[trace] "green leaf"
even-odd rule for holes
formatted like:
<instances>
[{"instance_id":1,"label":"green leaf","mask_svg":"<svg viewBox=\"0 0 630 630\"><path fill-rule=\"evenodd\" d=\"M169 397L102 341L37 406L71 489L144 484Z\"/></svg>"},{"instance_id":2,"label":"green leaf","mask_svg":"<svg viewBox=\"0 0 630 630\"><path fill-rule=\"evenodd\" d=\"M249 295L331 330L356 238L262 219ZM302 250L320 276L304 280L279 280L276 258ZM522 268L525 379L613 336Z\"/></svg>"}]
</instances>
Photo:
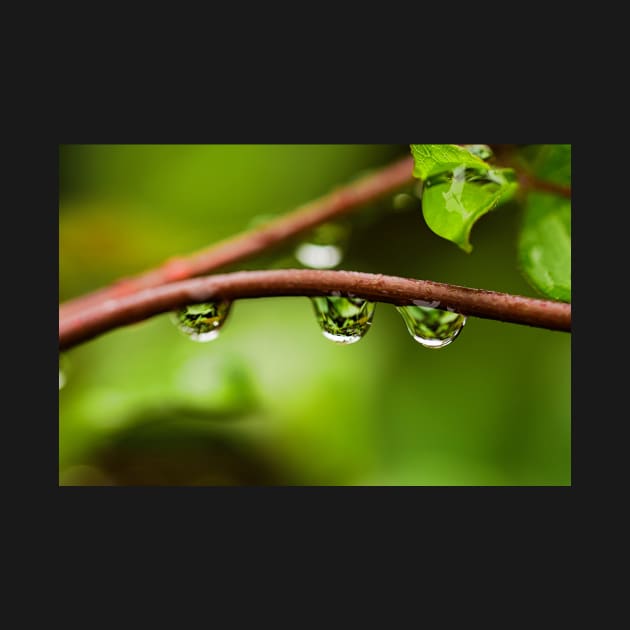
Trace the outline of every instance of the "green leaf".
<instances>
[{"instance_id":1,"label":"green leaf","mask_svg":"<svg viewBox=\"0 0 630 630\"><path fill-rule=\"evenodd\" d=\"M473 250L469 239L472 227L480 217L511 198L517 187L514 171L510 169L494 169L476 154L485 145L471 145L471 151L456 145L423 144L410 146L414 160L414 176L423 179L422 207L425 220L430 229L438 235L453 242L469 254ZM472 147L477 149L472 153Z\"/></svg>"},{"instance_id":2,"label":"green leaf","mask_svg":"<svg viewBox=\"0 0 630 630\"><path fill-rule=\"evenodd\" d=\"M453 170L442 175L431 177L425 182L422 199L423 214L426 222L430 229L440 236L453 242L467 253L473 251L469 240L471 229L477 220L511 197L517 186L514 172L510 169L492 170L473 170L459 165Z\"/></svg>"},{"instance_id":3,"label":"green leaf","mask_svg":"<svg viewBox=\"0 0 630 630\"><path fill-rule=\"evenodd\" d=\"M541 192L530 192L525 207L523 226L519 238L519 263L526 278L534 287L549 297L567 302L571 301L571 201L563 197Z\"/></svg>"},{"instance_id":4,"label":"green leaf","mask_svg":"<svg viewBox=\"0 0 630 630\"><path fill-rule=\"evenodd\" d=\"M526 278L533 286L547 296L567 302L571 301L571 200L563 197L541 192L531 192L525 204L523 228L519 238L519 263ZM571 144L547 144L545 145L530 145L521 149L520 154L526 169L537 178L566 186L571 186Z\"/></svg>"},{"instance_id":5,"label":"green leaf","mask_svg":"<svg viewBox=\"0 0 630 630\"><path fill-rule=\"evenodd\" d=\"M413 176L424 180L432 175L442 173L461 165L477 169L482 168L488 169L490 167L481 159L467 150L457 145L451 144L411 144L411 150L414 160L414 167Z\"/></svg>"}]
</instances>

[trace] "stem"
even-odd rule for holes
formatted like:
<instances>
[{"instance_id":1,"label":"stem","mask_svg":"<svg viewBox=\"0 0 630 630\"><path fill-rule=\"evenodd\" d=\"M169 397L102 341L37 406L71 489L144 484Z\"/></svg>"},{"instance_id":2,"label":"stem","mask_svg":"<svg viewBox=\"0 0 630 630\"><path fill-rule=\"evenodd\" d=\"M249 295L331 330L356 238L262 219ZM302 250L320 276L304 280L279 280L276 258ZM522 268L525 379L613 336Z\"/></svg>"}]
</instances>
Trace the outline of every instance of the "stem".
<instances>
[{"instance_id":1,"label":"stem","mask_svg":"<svg viewBox=\"0 0 630 630\"><path fill-rule=\"evenodd\" d=\"M348 271L324 271L283 269L270 271L247 271L186 280L144 290L128 296L113 298L78 313L60 315L59 330L59 349L65 350L118 327L141 321L186 305L210 301L279 296L319 296L332 294L358 296L369 300L399 305L411 305L414 301L439 302L439 308L450 308L463 314L561 331L571 331L571 305L560 302L543 300L428 281Z\"/></svg>"},{"instance_id":2,"label":"stem","mask_svg":"<svg viewBox=\"0 0 630 630\"><path fill-rule=\"evenodd\" d=\"M571 199L571 187L566 186L549 181L542 180L524 171L518 172L518 181L524 190L537 190L559 195L569 199Z\"/></svg>"},{"instance_id":3,"label":"stem","mask_svg":"<svg viewBox=\"0 0 630 630\"><path fill-rule=\"evenodd\" d=\"M110 299L117 299L147 289L206 274L229 264L237 262L267 250L330 219L350 212L362 205L390 193L413 181L413 157L407 156L325 196L306 204L287 214L259 228L245 232L187 256L172 258L160 267L130 278L123 279L107 287L63 303L60 307L60 315L66 316Z\"/></svg>"},{"instance_id":4,"label":"stem","mask_svg":"<svg viewBox=\"0 0 630 630\"><path fill-rule=\"evenodd\" d=\"M492 145L498 162L503 166L512 168L516 171L519 184L523 192L530 190L537 190L559 195L571 200L571 187L555 183L551 181L541 179L534 175L524 160L520 159L516 151L517 145Z\"/></svg>"}]
</instances>

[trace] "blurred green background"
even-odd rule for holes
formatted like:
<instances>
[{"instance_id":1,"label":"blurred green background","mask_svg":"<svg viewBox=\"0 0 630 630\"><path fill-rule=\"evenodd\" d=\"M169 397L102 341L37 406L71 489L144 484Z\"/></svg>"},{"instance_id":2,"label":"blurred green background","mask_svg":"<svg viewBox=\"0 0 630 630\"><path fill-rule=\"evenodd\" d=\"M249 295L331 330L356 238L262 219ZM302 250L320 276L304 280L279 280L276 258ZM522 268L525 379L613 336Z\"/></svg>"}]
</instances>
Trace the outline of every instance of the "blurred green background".
<instances>
[{"instance_id":1,"label":"blurred green background","mask_svg":"<svg viewBox=\"0 0 630 630\"><path fill-rule=\"evenodd\" d=\"M361 342L343 347L323 338L308 298L270 298L236 301L218 339L206 344L192 342L176 329L167 315L111 332L66 352L61 358L67 383L59 392L59 484L72 485L571 485L570 334L470 317L458 340L442 350L427 350L412 340L394 306L377 304L372 327ZM61 145L60 150L59 243L59 300L63 301L158 264L175 254L186 254L241 231L273 215L281 215L409 152L409 145ZM350 230L343 259L337 268L421 278L538 297L517 270L516 245L522 209L515 200L484 217L472 231L473 254L467 254L429 231L412 185L406 198L390 196L350 215L342 224ZM230 269L301 267L293 252L305 237Z\"/></svg>"}]
</instances>

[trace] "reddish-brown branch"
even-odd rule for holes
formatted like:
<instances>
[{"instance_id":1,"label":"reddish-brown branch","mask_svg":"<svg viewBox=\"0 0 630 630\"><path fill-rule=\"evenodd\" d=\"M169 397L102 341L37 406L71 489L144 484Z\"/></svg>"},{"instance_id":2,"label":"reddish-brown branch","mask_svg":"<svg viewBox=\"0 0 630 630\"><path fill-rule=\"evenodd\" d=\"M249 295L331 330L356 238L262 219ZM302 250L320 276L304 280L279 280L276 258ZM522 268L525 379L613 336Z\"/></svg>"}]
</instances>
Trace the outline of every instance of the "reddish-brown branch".
<instances>
[{"instance_id":1,"label":"reddish-brown branch","mask_svg":"<svg viewBox=\"0 0 630 630\"><path fill-rule=\"evenodd\" d=\"M412 182L413 158L408 156L337 190L259 228L245 232L187 256L169 259L164 265L134 277L123 279L112 285L66 302L60 306L60 317L69 315L111 299L116 299L150 288L206 274L229 264L237 262L267 250L326 221L350 212L360 206L394 191L406 184Z\"/></svg>"},{"instance_id":2,"label":"reddish-brown branch","mask_svg":"<svg viewBox=\"0 0 630 630\"><path fill-rule=\"evenodd\" d=\"M286 270L239 272L186 280L144 290L131 295L106 300L97 305L59 318L59 348L64 350L118 327L144 320L152 316L189 304L222 299L255 298L277 296L352 295L375 301L407 306L416 302L445 309L450 308L467 315L563 331L571 331L571 304L530 298L427 281L347 271Z\"/></svg>"},{"instance_id":3,"label":"reddish-brown branch","mask_svg":"<svg viewBox=\"0 0 630 630\"><path fill-rule=\"evenodd\" d=\"M524 190L537 190L562 196L571 200L571 187L565 186L549 181L543 180L521 170L518 175L519 184L522 186Z\"/></svg>"},{"instance_id":4,"label":"reddish-brown branch","mask_svg":"<svg viewBox=\"0 0 630 630\"><path fill-rule=\"evenodd\" d=\"M512 168L516 171L519 183L523 191L536 190L547 192L571 199L571 187L559 184L539 178L533 174L524 160L518 156L517 151L518 145L505 144L503 145L493 145L494 152L498 163L502 166Z\"/></svg>"}]
</instances>

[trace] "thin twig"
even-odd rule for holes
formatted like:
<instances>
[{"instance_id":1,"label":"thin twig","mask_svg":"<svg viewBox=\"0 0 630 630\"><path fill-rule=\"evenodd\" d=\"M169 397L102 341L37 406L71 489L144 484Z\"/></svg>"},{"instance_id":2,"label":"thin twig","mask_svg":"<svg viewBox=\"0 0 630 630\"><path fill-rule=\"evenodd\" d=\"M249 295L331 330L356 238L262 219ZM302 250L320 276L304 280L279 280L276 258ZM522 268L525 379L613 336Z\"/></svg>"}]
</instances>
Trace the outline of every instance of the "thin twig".
<instances>
[{"instance_id":1,"label":"thin twig","mask_svg":"<svg viewBox=\"0 0 630 630\"><path fill-rule=\"evenodd\" d=\"M518 155L517 151L518 145L507 145L493 145L495 156L501 166L513 168L517 175L518 181L524 193L533 190L551 193L571 199L571 187L540 178L535 175L527 163Z\"/></svg>"},{"instance_id":2,"label":"thin twig","mask_svg":"<svg viewBox=\"0 0 630 630\"><path fill-rule=\"evenodd\" d=\"M352 211L358 207L392 192L413 181L413 158L408 156L330 193L254 230L247 231L187 256L172 258L159 267L136 276L123 279L107 287L60 304L60 318L110 299L119 298L146 289L202 275L268 250L277 245L324 222Z\"/></svg>"},{"instance_id":3,"label":"thin twig","mask_svg":"<svg viewBox=\"0 0 630 630\"><path fill-rule=\"evenodd\" d=\"M118 327L141 321L186 305L208 301L283 296L348 295L398 305L418 304L451 309L467 315L563 331L571 331L571 305L560 302L543 300L428 281L348 271L284 270L238 272L186 280L144 290L128 296L109 299L95 306L61 318L59 325L59 348L65 350Z\"/></svg>"},{"instance_id":4,"label":"thin twig","mask_svg":"<svg viewBox=\"0 0 630 630\"><path fill-rule=\"evenodd\" d=\"M571 199L571 187L540 179L524 171L519 171L518 176L519 184L526 190L538 190L543 192L547 192Z\"/></svg>"}]
</instances>

